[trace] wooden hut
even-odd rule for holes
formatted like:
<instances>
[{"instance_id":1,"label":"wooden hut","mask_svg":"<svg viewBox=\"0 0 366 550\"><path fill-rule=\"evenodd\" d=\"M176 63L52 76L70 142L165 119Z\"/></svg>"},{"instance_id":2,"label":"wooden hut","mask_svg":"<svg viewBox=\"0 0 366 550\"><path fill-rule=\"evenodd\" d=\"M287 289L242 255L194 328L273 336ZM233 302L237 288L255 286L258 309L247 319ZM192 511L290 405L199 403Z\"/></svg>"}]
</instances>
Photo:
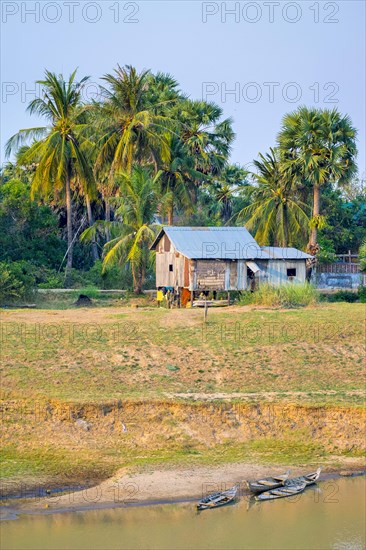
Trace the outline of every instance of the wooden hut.
<instances>
[{"instance_id":1,"label":"wooden hut","mask_svg":"<svg viewBox=\"0 0 366 550\"><path fill-rule=\"evenodd\" d=\"M262 280L276 285L286 282L305 282L306 272L306 260L312 257L295 248L260 247L245 227L186 227L166 226L161 229L150 249L156 251L156 288L166 288L179 292L185 289L190 291L193 299L194 292L247 290Z\"/></svg>"}]
</instances>

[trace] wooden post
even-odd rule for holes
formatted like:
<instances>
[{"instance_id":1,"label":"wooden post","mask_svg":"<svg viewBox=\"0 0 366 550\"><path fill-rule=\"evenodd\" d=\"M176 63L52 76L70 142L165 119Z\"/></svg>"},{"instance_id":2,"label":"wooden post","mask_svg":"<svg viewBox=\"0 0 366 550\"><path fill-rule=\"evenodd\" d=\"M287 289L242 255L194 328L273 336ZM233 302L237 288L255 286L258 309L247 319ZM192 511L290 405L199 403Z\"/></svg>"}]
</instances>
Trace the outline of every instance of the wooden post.
<instances>
[{"instance_id":1,"label":"wooden post","mask_svg":"<svg viewBox=\"0 0 366 550\"><path fill-rule=\"evenodd\" d=\"M228 291L228 305L230 305L230 291Z\"/></svg>"},{"instance_id":2,"label":"wooden post","mask_svg":"<svg viewBox=\"0 0 366 550\"><path fill-rule=\"evenodd\" d=\"M204 323L208 322L207 321L208 308L207 301L207 297L205 297L204 310Z\"/></svg>"},{"instance_id":3,"label":"wooden post","mask_svg":"<svg viewBox=\"0 0 366 550\"><path fill-rule=\"evenodd\" d=\"M195 291L191 290L191 307L193 307L194 292Z\"/></svg>"}]
</instances>

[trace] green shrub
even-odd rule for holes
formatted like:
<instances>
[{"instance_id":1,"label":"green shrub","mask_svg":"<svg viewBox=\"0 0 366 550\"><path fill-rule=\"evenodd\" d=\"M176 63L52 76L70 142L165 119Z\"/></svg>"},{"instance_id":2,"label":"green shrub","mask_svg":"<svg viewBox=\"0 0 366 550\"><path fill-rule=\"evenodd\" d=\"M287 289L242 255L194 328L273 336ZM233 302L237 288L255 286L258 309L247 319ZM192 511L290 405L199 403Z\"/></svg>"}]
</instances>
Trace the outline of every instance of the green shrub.
<instances>
[{"instance_id":1,"label":"green shrub","mask_svg":"<svg viewBox=\"0 0 366 550\"><path fill-rule=\"evenodd\" d=\"M44 268L38 271L37 276L37 284L38 288L45 289L58 289L64 287L64 281L65 277L63 273L59 273L55 270Z\"/></svg>"},{"instance_id":2,"label":"green shrub","mask_svg":"<svg viewBox=\"0 0 366 550\"><path fill-rule=\"evenodd\" d=\"M359 250L359 254L360 270L362 273L366 272L366 240L365 238Z\"/></svg>"},{"instance_id":3,"label":"green shrub","mask_svg":"<svg viewBox=\"0 0 366 550\"><path fill-rule=\"evenodd\" d=\"M0 299L2 304L13 303L20 299L28 298L32 298L36 288L36 277L37 269L31 262L23 261L17 261L15 262L0 262L1 268L1 283Z\"/></svg>"},{"instance_id":4,"label":"green shrub","mask_svg":"<svg viewBox=\"0 0 366 550\"><path fill-rule=\"evenodd\" d=\"M359 301L362 303L366 303L366 286L360 286L358 292Z\"/></svg>"},{"instance_id":5,"label":"green shrub","mask_svg":"<svg viewBox=\"0 0 366 550\"><path fill-rule=\"evenodd\" d=\"M75 298L76 298L81 294L88 296L91 299L96 299L100 298L100 293L99 289L94 286L86 286L88 287L81 288L74 291Z\"/></svg>"},{"instance_id":6,"label":"green shrub","mask_svg":"<svg viewBox=\"0 0 366 550\"><path fill-rule=\"evenodd\" d=\"M25 287L21 280L14 275L9 268L9 265L4 262L0 262L0 305L4 305L9 302L13 302L15 300L20 298L24 295L25 291Z\"/></svg>"},{"instance_id":7,"label":"green shrub","mask_svg":"<svg viewBox=\"0 0 366 550\"><path fill-rule=\"evenodd\" d=\"M355 292L341 290L334 293L326 295L326 300L331 303L336 302L344 302L353 303L358 301L359 299L359 294Z\"/></svg>"},{"instance_id":8,"label":"green shrub","mask_svg":"<svg viewBox=\"0 0 366 550\"><path fill-rule=\"evenodd\" d=\"M320 296L318 291L311 285L307 283L301 284L286 283L279 286L275 286L268 284L264 284L260 285L259 289L253 292L247 292L243 293L240 299L240 304L252 304L273 307L281 307L286 308L306 306L316 304L319 300Z\"/></svg>"}]
</instances>

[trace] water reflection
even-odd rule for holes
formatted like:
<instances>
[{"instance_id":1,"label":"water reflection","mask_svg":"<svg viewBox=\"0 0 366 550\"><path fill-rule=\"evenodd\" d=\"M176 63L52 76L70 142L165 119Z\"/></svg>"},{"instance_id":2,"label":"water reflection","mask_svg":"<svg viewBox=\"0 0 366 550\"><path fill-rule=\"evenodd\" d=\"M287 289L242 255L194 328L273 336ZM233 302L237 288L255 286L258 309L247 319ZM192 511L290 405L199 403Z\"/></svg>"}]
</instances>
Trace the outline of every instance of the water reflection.
<instances>
[{"instance_id":1,"label":"water reflection","mask_svg":"<svg viewBox=\"0 0 366 550\"><path fill-rule=\"evenodd\" d=\"M71 549L75 550L92 549L150 549L155 550L220 549L302 549L362 550L365 546L365 477L325 482L316 487L307 489L302 495L282 500L250 503L248 498L242 498L238 504L198 513L192 503L82 512L41 516L25 516L16 521L5 522L1 526L1 548L5 550L38 549Z\"/></svg>"}]
</instances>

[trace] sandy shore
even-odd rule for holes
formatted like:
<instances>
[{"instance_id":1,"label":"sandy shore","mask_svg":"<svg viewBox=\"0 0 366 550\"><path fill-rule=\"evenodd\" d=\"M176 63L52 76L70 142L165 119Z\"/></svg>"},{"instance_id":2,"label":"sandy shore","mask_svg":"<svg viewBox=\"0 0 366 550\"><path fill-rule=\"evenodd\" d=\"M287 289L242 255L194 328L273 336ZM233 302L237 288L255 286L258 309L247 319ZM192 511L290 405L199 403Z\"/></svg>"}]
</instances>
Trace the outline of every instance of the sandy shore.
<instances>
[{"instance_id":1,"label":"sandy shore","mask_svg":"<svg viewBox=\"0 0 366 550\"><path fill-rule=\"evenodd\" d=\"M230 464L216 467L200 466L149 471L138 473L129 473L122 470L114 476L98 485L79 491L21 500L6 500L2 502L1 519L14 519L20 514L42 514L78 511L159 503L180 502L186 502L199 499L203 494L226 489L239 482L242 495L249 494L246 484L246 480L255 479L268 475L278 474L290 469L292 476L300 475L316 469L317 465L310 465L306 467L270 466L247 464ZM343 468L323 468L320 480L335 478L341 475L348 475L365 473L365 463L359 460L353 460L344 464Z\"/></svg>"}]
</instances>

